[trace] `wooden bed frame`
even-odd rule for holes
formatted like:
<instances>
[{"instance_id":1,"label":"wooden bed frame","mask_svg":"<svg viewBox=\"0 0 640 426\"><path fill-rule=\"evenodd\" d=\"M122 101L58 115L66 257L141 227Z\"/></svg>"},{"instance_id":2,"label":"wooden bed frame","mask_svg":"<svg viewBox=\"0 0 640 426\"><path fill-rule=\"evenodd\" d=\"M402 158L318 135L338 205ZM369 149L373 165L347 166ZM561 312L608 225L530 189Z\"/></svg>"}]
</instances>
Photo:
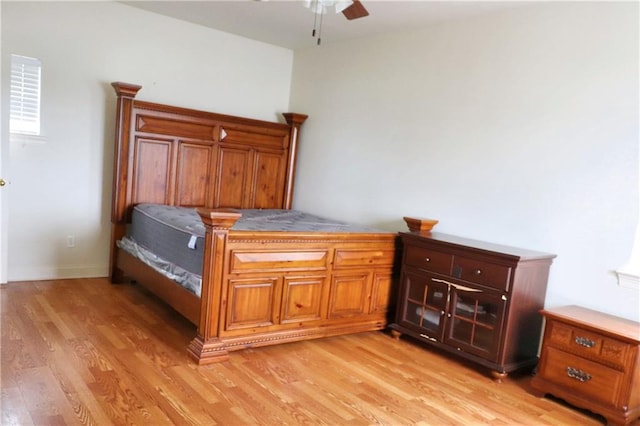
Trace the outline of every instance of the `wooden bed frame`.
<instances>
[{"instance_id":1,"label":"wooden bed frame","mask_svg":"<svg viewBox=\"0 0 640 426\"><path fill-rule=\"evenodd\" d=\"M239 208L291 209L299 131L307 115L284 113L286 124L223 115L134 100L141 86L117 82L112 84L117 94L117 106L110 263L111 279L114 283L129 279L134 280L154 293L197 326L197 334L188 347L188 353L200 364L225 360L231 350L351 333L383 329L388 321L399 241L396 233L344 233L235 231L231 228L241 215ZM196 296L116 246L116 242L124 236L134 205L144 202L197 208L206 228L201 298Z\"/></svg>"}]
</instances>

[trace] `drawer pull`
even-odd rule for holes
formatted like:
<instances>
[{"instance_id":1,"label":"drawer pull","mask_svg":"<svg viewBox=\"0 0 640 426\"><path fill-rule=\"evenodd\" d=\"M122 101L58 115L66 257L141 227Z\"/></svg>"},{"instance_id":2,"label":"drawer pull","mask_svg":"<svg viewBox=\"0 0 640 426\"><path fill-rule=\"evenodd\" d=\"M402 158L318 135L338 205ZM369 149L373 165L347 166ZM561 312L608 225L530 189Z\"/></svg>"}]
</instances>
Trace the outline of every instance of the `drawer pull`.
<instances>
[{"instance_id":1,"label":"drawer pull","mask_svg":"<svg viewBox=\"0 0 640 426\"><path fill-rule=\"evenodd\" d=\"M428 257L426 257L425 260L425 262L430 262L431 259Z\"/></svg>"},{"instance_id":2,"label":"drawer pull","mask_svg":"<svg viewBox=\"0 0 640 426\"><path fill-rule=\"evenodd\" d=\"M431 337L424 334L420 334L420 336L431 341L437 341L437 339Z\"/></svg>"},{"instance_id":3,"label":"drawer pull","mask_svg":"<svg viewBox=\"0 0 640 426\"><path fill-rule=\"evenodd\" d=\"M445 280L434 278L430 279L434 282L442 283L455 288L457 290L469 292L482 292L482 290L468 287L457 284L455 284Z\"/></svg>"},{"instance_id":4,"label":"drawer pull","mask_svg":"<svg viewBox=\"0 0 640 426\"><path fill-rule=\"evenodd\" d=\"M575 339L575 343L579 345L587 348L591 348L595 346L595 342L594 341L587 338L581 337L576 337Z\"/></svg>"},{"instance_id":5,"label":"drawer pull","mask_svg":"<svg viewBox=\"0 0 640 426\"><path fill-rule=\"evenodd\" d=\"M474 275L481 275L482 273L483 272L479 269L476 269L474 273L476 274Z\"/></svg>"},{"instance_id":6,"label":"drawer pull","mask_svg":"<svg viewBox=\"0 0 640 426\"><path fill-rule=\"evenodd\" d=\"M454 285L450 282L442 279L432 278L431 277L431 281L445 284L449 286L450 286Z\"/></svg>"},{"instance_id":7,"label":"drawer pull","mask_svg":"<svg viewBox=\"0 0 640 426\"><path fill-rule=\"evenodd\" d=\"M581 382L585 382L590 380L592 378L591 375L578 369L568 366L566 370L567 372L568 377L575 379Z\"/></svg>"},{"instance_id":8,"label":"drawer pull","mask_svg":"<svg viewBox=\"0 0 640 426\"><path fill-rule=\"evenodd\" d=\"M455 289L460 291L481 293L482 291L483 290L468 287L456 284L452 284L452 285Z\"/></svg>"}]
</instances>

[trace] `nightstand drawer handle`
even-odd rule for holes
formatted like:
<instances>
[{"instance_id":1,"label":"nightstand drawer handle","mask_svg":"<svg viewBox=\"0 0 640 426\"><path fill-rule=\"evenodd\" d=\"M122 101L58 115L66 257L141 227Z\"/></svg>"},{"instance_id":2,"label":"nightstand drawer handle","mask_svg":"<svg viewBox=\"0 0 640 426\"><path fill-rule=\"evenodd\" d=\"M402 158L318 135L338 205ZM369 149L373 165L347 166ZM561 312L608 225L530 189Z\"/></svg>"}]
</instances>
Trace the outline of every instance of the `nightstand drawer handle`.
<instances>
[{"instance_id":1,"label":"nightstand drawer handle","mask_svg":"<svg viewBox=\"0 0 640 426\"><path fill-rule=\"evenodd\" d=\"M425 260L425 262L429 262L432 260L428 257L426 257Z\"/></svg>"},{"instance_id":2,"label":"nightstand drawer handle","mask_svg":"<svg viewBox=\"0 0 640 426\"><path fill-rule=\"evenodd\" d=\"M585 382L590 380L592 378L591 375L578 369L568 366L566 370L567 372L568 377L575 379L581 382Z\"/></svg>"},{"instance_id":3,"label":"nightstand drawer handle","mask_svg":"<svg viewBox=\"0 0 640 426\"><path fill-rule=\"evenodd\" d=\"M594 341L587 338L581 337L576 337L575 339L575 343L579 345L587 348L591 348L595 346L595 342Z\"/></svg>"}]
</instances>

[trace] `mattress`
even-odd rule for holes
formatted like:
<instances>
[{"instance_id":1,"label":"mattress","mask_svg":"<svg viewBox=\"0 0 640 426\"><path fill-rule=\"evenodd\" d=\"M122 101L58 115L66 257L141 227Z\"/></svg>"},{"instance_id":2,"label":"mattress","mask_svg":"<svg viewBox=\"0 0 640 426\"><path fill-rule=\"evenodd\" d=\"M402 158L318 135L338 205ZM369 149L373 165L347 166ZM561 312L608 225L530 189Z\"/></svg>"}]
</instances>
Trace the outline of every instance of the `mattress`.
<instances>
[{"instance_id":1,"label":"mattress","mask_svg":"<svg viewBox=\"0 0 640 426\"><path fill-rule=\"evenodd\" d=\"M203 261L205 229L200 217L195 209L155 204L139 204L133 208L132 221L128 229L126 237L118 243L119 247L139 258L160 272L179 283L195 294L200 295L201 280ZM341 222L294 210L260 209L243 209L241 217L231 229L237 231L255 231L349 233L374 233L386 232L371 227Z\"/></svg>"},{"instance_id":2,"label":"mattress","mask_svg":"<svg viewBox=\"0 0 640 426\"><path fill-rule=\"evenodd\" d=\"M140 204L134 207L132 215L132 221L128 231L128 236L140 246L167 261L179 266L188 272L201 275L203 260L205 230L200 217L194 209L153 204Z\"/></svg>"}]
</instances>

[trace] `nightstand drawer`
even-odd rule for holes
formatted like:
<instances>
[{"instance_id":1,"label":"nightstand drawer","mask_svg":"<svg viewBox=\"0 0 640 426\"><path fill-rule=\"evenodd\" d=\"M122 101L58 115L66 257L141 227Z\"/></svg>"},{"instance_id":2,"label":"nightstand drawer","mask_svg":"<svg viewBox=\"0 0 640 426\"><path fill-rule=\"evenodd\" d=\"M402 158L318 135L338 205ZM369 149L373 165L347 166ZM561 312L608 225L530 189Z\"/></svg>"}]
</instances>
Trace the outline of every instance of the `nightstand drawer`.
<instances>
[{"instance_id":1,"label":"nightstand drawer","mask_svg":"<svg viewBox=\"0 0 640 426\"><path fill-rule=\"evenodd\" d=\"M638 360L640 345L640 323L578 306L565 306L540 311L545 319L546 323L537 375L531 381L532 388L543 393L550 393L557 397L577 406L605 416L609 424L629 424L640 417L640 400L638 392L640 388L640 364Z\"/></svg>"},{"instance_id":2,"label":"nightstand drawer","mask_svg":"<svg viewBox=\"0 0 640 426\"><path fill-rule=\"evenodd\" d=\"M565 387L576 394L587 396L607 404L616 405L621 385L624 379L624 373L597 363L549 346L546 350L546 362L539 373L543 379L556 383Z\"/></svg>"},{"instance_id":3,"label":"nightstand drawer","mask_svg":"<svg viewBox=\"0 0 640 426\"><path fill-rule=\"evenodd\" d=\"M608 338L598 333L589 331L563 323L555 321L550 321L548 325L549 329L549 344L572 353L588 358L592 360L619 367L624 367L627 359L628 351L632 348L629 344Z\"/></svg>"},{"instance_id":4,"label":"nightstand drawer","mask_svg":"<svg viewBox=\"0 0 640 426\"><path fill-rule=\"evenodd\" d=\"M405 264L423 269L442 274L450 274L453 255L448 254L413 245L407 245L405 249L404 260Z\"/></svg>"},{"instance_id":5,"label":"nightstand drawer","mask_svg":"<svg viewBox=\"0 0 640 426\"><path fill-rule=\"evenodd\" d=\"M511 267L490 263L479 260L456 256L453 263L453 275L458 278L468 281L502 290L508 291L509 281L511 274Z\"/></svg>"}]
</instances>

